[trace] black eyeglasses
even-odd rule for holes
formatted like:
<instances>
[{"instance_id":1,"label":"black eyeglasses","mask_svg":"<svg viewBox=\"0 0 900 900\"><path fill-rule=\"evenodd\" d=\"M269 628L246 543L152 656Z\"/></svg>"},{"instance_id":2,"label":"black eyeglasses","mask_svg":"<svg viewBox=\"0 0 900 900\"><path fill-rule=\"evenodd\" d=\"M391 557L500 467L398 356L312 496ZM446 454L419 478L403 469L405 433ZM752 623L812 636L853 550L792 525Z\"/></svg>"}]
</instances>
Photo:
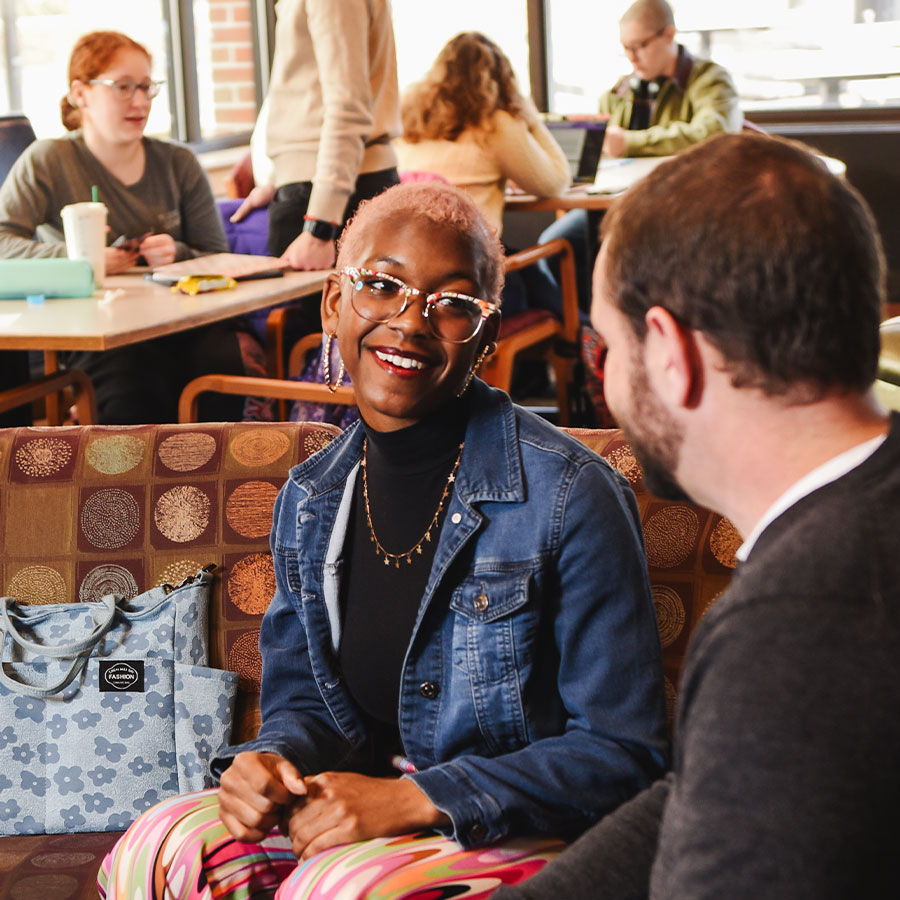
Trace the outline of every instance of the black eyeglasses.
<instances>
[{"instance_id":1,"label":"black eyeglasses","mask_svg":"<svg viewBox=\"0 0 900 900\"><path fill-rule=\"evenodd\" d=\"M407 307L412 297L422 295L425 299L424 315L434 335L441 340L462 345L475 337L485 320L500 308L498 304L453 291L429 293L410 287L396 277L364 268L346 266L341 273L351 279L351 303L355 311L366 320L384 324L399 316Z\"/></svg>"},{"instance_id":2,"label":"black eyeglasses","mask_svg":"<svg viewBox=\"0 0 900 900\"><path fill-rule=\"evenodd\" d=\"M87 82L92 85L103 85L111 89L115 97L122 102L127 102L131 100L137 90L143 91L149 100L155 98L160 92L163 81L147 81L137 82L129 78L122 79L92 79Z\"/></svg>"},{"instance_id":3,"label":"black eyeglasses","mask_svg":"<svg viewBox=\"0 0 900 900\"><path fill-rule=\"evenodd\" d=\"M648 47L653 41L664 33L665 27L644 39L630 44L623 44L622 47L626 54L634 56Z\"/></svg>"}]
</instances>

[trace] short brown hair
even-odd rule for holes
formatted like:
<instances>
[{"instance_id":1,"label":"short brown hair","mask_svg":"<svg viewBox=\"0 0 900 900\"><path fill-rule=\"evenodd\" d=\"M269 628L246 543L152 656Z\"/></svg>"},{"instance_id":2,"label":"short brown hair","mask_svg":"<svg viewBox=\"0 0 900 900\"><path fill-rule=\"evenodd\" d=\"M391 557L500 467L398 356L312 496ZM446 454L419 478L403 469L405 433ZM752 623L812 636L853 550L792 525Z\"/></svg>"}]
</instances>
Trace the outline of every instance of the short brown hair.
<instances>
[{"instance_id":1,"label":"short brown hair","mask_svg":"<svg viewBox=\"0 0 900 900\"><path fill-rule=\"evenodd\" d=\"M715 136L664 163L630 189L605 217L602 232L606 255L605 277L612 300L630 320L635 335L642 341L646 333L645 314L650 307L660 305L686 326L700 331L721 351L735 387L756 386L771 395L785 395L800 391L817 396L830 387L866 391L875 379L879 350L879 323L885 295L885 263L876 225L865 201L846 181L830 173L824 163L802 144L762 135L744 133Z\"/></svg>"},{"instance_id":2,"label":"short brown hair","mask_svg":"<svg viewBox=\"0 0 900 900\"><path fill-rule=\"evenodd\" d=\"M146 47L121 32L100 30L88 33L79 38L71 52L68 68L68 82L70 86L75 79L85 83L95 78L105 70L118 52L123 49L134 49L146 55L148 62L152 62L152 56ZM71 103L68 92L61 100L61 118L66 129L71 131L81 127L82 121L81 111Z\"/></svg>"},{"instance_id":3,"label":"short brown hair","mask_svg":"<svg viewBox=\"0 0 900 900\"><path fill-rule=\"evenodd\" d=\"M457 187L434 181L394 185L377 196L360 204L356 213L346 225L338 243L337 268L357 264L358 242L357 237L370 222L379 217L400 213L412 219L424 219L435 224L450 226L468 239L480 252L476 262L480 288L484 294L483 299L499 303L504 280L504 254L502 246L494 231L487 223L475 203L467 193Z\"/></svg>"}]
</instances>

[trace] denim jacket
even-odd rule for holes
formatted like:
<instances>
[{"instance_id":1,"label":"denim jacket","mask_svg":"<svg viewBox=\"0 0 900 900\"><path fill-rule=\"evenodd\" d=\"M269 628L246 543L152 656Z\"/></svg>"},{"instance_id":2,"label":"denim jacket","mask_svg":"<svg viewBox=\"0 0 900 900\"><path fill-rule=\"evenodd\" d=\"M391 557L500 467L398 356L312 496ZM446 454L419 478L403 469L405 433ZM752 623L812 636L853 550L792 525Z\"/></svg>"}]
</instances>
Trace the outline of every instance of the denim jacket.
<instances>
[{"instance_id":1,"label":"denim jacket","mask_svg":"<svg viewBox=\"0 0 900 900\"><path fill-rule=\"evenodd\" d=\"M635 498L626 481L603 460L574 439L512 403L506 395L477 381L462 458L402 671L397 718L405 752L418 771L408 776L453 823L445 832L465 847L493 841L510 834L539 832L573 836L652 782L666 763L666 731L660 650ZM358 422L318 453L293 469L276 502L271 540L277 588L260 630L262 726L256 740L223 751L213 765L218 772L241 750L279 752L305 773L359 769L366 732L360 711L344 686L339 666L341 554L365 435Z\"/></svg>"}]
</instances>

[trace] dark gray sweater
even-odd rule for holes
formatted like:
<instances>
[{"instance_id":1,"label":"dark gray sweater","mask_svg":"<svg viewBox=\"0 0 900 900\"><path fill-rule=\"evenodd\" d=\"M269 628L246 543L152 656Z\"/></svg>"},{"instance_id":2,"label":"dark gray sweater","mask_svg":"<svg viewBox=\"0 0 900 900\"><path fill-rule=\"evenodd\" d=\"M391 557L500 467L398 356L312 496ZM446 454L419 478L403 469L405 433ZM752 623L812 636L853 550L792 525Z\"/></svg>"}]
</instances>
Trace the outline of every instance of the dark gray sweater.
<instances>
[{"instance_id":1,"label":"dark gray sweater","mask_svg":"<svg viewBox=\"0 0 900 900\"><path fill-rule=\"evenodd\" d=\"M600 822L532 880L494 893L497 900L639 898L691 898L742 900L839 900L898 896L894 865L900 844L900 416L894 415L887 441L858 468L797 502L765 530L730 586L695 631L682 682L673 773Z\"/></svg>"},{"instance_id":2,"label":"dark gray sweater","mask_svg":"<svg viewBox=\"0 0 900 900\"><path fill-rule=\"evenodd\" d=\"M108 208L109 242L120 236L132 237L149 232L170 234L176 242L176 259L187 259L207 253L228 251L228 243L206 174L188 147L144 136L145 169L140 181L127 186L108 171L90 152L79 129L57 139L35 141L17 160L0 189L0 258L66 257L60 210L67 204L91 200L91 185L98 185L100 199Z\"/></svg>"}]
</instances>

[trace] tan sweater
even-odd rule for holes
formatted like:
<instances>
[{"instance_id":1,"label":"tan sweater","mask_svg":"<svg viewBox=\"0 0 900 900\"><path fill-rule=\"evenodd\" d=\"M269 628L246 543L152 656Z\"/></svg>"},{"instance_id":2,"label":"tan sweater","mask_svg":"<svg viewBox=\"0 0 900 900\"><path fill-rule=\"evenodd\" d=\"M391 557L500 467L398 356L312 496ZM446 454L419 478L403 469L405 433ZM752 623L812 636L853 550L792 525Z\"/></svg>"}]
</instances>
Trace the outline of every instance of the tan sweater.
<instances>
[{"instance_id":1,"label":"tan sweater","mask_svg":"<svg viewBox=\"0 0 900 900\"><path fill-rule=\"evenodd\" d=\"M489 222L500 235L507 178L513 181L525 191L540 196L553 196L564 190L570 183L570 168L562 150L535 113L527 118L514 117L504 111L498 111L479 128L465 130L456 141L430 139L415 143L399 140L396 145L400 169L435 172L470 193Z\"/></svg>"},{"instance_id":2,"label":"tan sweater","mask_svg":"<svg viewBox=\"0 0 900 900\"><path fill-rule=\"evenodd\" d=\"M399 98L394 41L389 0L278 0L274 58L268 94L267 154L273 159L276 186L303 181L314 182L307 213L316 218L340 223L359 174L393 167L397 163L389 140L400 134Z\"/></svg>"}]
</instances>

